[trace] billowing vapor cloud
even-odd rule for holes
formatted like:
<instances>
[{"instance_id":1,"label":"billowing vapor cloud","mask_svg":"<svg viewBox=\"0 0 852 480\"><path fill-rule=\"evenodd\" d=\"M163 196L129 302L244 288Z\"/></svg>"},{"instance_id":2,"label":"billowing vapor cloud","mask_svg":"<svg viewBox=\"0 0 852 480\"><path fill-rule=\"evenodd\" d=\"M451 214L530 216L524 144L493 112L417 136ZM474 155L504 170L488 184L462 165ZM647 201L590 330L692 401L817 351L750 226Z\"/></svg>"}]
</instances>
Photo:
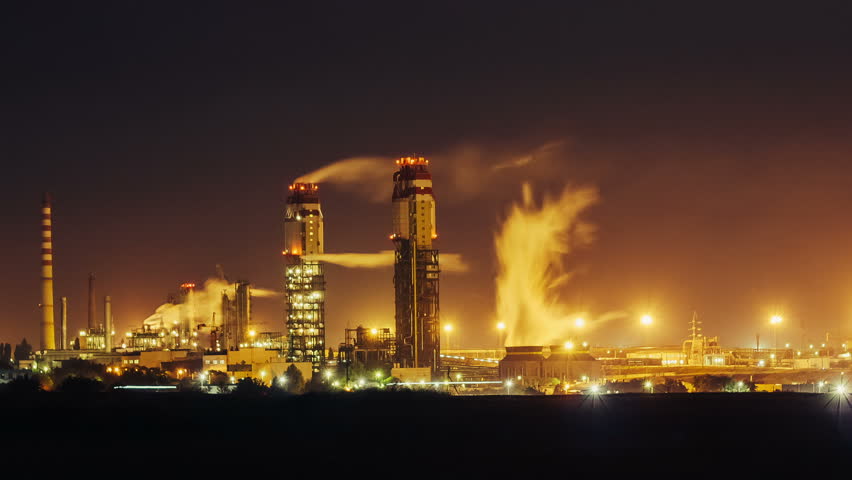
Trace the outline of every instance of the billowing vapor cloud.
<instances>
[{"instance_id":1,"label":"billowing vapor cloud","mask_svg":"<svg viewBox=\"0 0 852 480\"><path fill-rule=\"evenodd\" d=\"M390 183L392 176L394 164L392 159L377 157L353 157L340 160L297 178L294 182L311 183L322 183L343 186L365 196L374 202L389 201L390 195Z\"/></svg>"},{"instance_id":2,"label":"billowing vapor cloud","mask_svg":"<svg viewBox=\"0 0 852 480\"><path fill-rule=\"evenodd\" d=\"M433 162L432 172L439 197L451 202L478 195L501 180L516 182L517 170L523 168L526 176L531 178L551 176L554 160L563 155L568 146L567 140L550 141L534 148L502 150L490 149L473 143L459 145L446 151L427 155ZM347 158L340 160L297 178L296 182L324 183L338 186L377 203L389 201L391 190L390 183L395 166L393 158L367 156Z\"/></svg>"},{"instance_id":3,"label":"billowing vapor cloud","mask_svg":"<svg viewBox=\"0 0 852 480\"><path fill-rule=\"evenodd\" d=\"M507 325L507 345L545 345L563 342L574 327L575 317L561 300L558 291L571 277L572 273L565 268L565 258L575 247L591 243L595 227L581 221L579 217L582 211L597 202L598 194L595 188L565 188L558 197L545 196L541 206L536 204L531 186L527 182L522 186L523 202L513 204L500 230L494 238L498 264L498 275L496 281L496 308L497 320Z\"/></svg>"},{"instance_id":4,"label":"billowing vapor cloud","mask_svg":"<svg viewBox=\"0 0 852 480\"><path fill-rule=\"evenodd\" d=\"M143 325L152 329L170 328L181 323L183 319L191 318L193 323L210 325L222 323L222 295L226 294L232 300L235 295L236 284L230 283L221 274L219 278L208 278L200 288L196 287L193 291L189 293L185 302L180 304L164 303L157 308L154 313L144 320ZM279 297L282 293L270 289L250 287L252 298Z\"/></svg>"},{"instance_id":5,"label":"billowing vapor cloud","mask_svg":"<svg viewBox=\"0 0 852 480\"><path fill-rule=\"evenodd\" d=\"M281 292L269 289L261 288L257 288L251 287L251 293L252 297L265 298L273 298L282 297L284 294Z\"/></svg>"},{"instance_id":6,"label":"billowing vapor cloud","mask_svg":"<svg viewBox=\"0 0 852 480\"><path fill-rule=\"evenodd\" d=\"M376 253L335 253L306 256L306 260L321 261L342 266L348 268L380 268L389 267L394 264L394 250L384 250ZM468 266L463 260L460 254L448 253L441 253L439 258L441 271L449 273L460 273L468 271Z\"/></svg>"}]
</instances>

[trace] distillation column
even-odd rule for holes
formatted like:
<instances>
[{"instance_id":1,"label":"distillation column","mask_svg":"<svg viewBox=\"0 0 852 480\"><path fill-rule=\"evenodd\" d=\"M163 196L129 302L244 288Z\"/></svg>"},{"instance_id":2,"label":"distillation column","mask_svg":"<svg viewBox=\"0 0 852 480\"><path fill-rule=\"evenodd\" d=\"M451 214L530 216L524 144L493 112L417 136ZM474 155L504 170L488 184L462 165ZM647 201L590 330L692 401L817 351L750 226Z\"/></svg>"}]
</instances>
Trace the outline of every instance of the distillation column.
<instances>
[{"instance_id":1,"label":"distillation column","mask_svg":"<svg viewBox=\"0 0 852 480\"><path fill-rule=\"evenodd\" d=\"M325 360L325 323L324 314L325 286L324 271L322 262L311 260L310 256L324 254L323 216L321 211L317 184L309 183L295 183L289 187L290 191L285 212L284 225L284 241L285 295L287 306L285 317L288 338L287 345L287 359L291 362L312 362L314 371L319 371Z\"/></svg>"},{"instance_id":2,"label":"distillation column","mask_svg":"<svg viewBox=\"0 0 852 480\"><path fill-rule=\"evenodd\" d=\"M394 286L395 290L395 316L397 343L397 362L401 368L430 368L435 373L440 367L439 265L438 250L434 249L432 243L437 237L435 200L432 189L432 180L428 168L429 161L422 157L405 157L397 160L398 171L393 174L394 187L392 196L393 230L391 237L395 246Z\"/></svg>"}]
</instances>

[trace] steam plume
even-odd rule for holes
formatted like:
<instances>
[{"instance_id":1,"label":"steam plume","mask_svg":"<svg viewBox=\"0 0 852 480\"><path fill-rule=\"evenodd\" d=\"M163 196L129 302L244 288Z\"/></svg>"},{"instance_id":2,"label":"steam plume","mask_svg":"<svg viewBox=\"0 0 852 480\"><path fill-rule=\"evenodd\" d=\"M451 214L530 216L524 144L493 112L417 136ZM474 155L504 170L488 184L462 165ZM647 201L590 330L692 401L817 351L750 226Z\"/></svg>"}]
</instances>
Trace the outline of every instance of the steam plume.
<instances>
[{"instance_id":1,"label":"steam plume","mask_svg":"<svg viewBox=\"0 0 852 480\"><path fill-rule=\"evenodd\" d=\"M495 236L495 244L498 261L498 274L496 282L497 306L497 320L507 325L507 345L545 345L563 341L573 325L573 319L559 297L558 289L570 279L572 273L566 270L563 259L576 247L593 241L594 226L578 220L582 211L597 201L598 195L595 188L574 189L567 186L557 198L545 196L541 206L536 205L531 186L526 183L522 186L523 202L512 206L500 230Z\"/></svg>"},{"instance_id":2,"label":"steam plume","mask_svg":"<svg viewBox=\"0 0 852 480\"><path fill-rule=\"evenodd\" d=\"M306 260L317 261L321 261L342 266L348 268L381 268L393 266L395 257L393 250L385 250L375 253L337 253L306 256ZM463 260L460 254L448 253L440 253L440 267L443 272L452 273L459 273L468 271L468 266Z\"/></svg>"},{"instance_id":3,"label":"steam plume","mask_svg":"<svg viewBox=\"0 0 852 480\"><path fill-rule=\"evenodd\" d=\"M194 324L211 324L215 313L216 323L221 322L222 298L223 293L230 299L234 298L236 285L220 278L210 278L206 280L201 288L196 288L188 294L185 302L180 304L170 303L165 303L161 305L143 322L144 326L154 329L171 328L181 323L182 319L190 318ZM276 297L282 295L282 293L269 289L251 287L251 297Z\"/></svg>"}]
</instances>

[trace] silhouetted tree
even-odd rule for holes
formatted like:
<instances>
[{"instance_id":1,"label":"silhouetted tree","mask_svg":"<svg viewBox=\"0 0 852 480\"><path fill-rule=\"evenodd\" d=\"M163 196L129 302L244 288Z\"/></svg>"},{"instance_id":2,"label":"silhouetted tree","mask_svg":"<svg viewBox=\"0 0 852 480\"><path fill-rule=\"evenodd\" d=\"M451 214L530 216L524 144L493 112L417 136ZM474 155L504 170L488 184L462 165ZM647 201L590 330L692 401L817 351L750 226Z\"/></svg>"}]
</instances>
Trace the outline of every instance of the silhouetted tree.
<instances>
[{"instance_id":1,"label":"silhouetted tree","mask_svg":"<svg viewBox=\"0 0 852 480\"><path fill-rule=\"evenodd\" d=\"M32 347L27 341L25 337L20 344L16 345L14 353L14 357L16 362L29 359L32 352Z\"/></svg>"},{"instance_id":2,"label":"silhouetted tree","mask_svg":"<svg viewBox=\"0 0 852 480\"><path fill-rule=\"evenodd\" d=\"M261 381L257 379L248 377L239 380L233 393L240 396L250 396L254 397L259 396L266 396L269 392L269 388Z\"/></svg>"},{"instance_id":3,"label":"silhouetted tree","mask_svg":"<svg viewBox=\"0 0 852 480\"><path fill-rule=\"evenodd\" d=\"M14 379L5 386L4 390L12 394L31 394L41 392L43 389L41 383L37 377L33 376L22 376Z\"/></svg>"},{"instance_id":4,"label":"silhouetted tree","mask_svg":"<svg viewBox=\"0 0 852 480\"><path fill-rule=\"evenodd\" d=\"M104 383L96 379L77 376L69 376L60 383L58 390L65 393L76 394L87 394L101 392L105 389Z\"/></svg>"},{"instance_id":5,"label":"silhouetted tree","mask_svg":"<svg viewBox=\"0 0 852 480\"><path fill-rule=\"evenodd\" d=\"M664 383L662 387L666 393L686 393L687 389L682 382L670 378L666 378Z\"/></svg>"},{"instance_id":6,"label":"silhouetted tree","mask_svg":"<svg viewBox=\"0 0 852 480\"><path fill-rule=\"evenodd\" d=\"M731 382L731 378L727 376L705 375L698 375L694 377L694 382L695 390L699 392L717 392L722 391L727 384Z\"/></svg>"},{"instance_id":7,"label":"silhouetted tree","mask_svg":"<svg viewBox=\"0 0 852 480\"><path fill-rule=\"evenodd\" d=\"M291 393L300 393L303 391L304 379L300 370L292 363L287 369L285 373L286 379L285 389Z\"/></svg>"},{"instance_id":8,"label":"silhouetted tree","mask_svg":"<svg viewBox=\"0 0 852 480\"><path fill-rule=\"evenodd\" d=\"M0 345L0 368L9 369L13 367L12 359L12 355L11 344L5 343Z\"/></svg>"}]
</instances>

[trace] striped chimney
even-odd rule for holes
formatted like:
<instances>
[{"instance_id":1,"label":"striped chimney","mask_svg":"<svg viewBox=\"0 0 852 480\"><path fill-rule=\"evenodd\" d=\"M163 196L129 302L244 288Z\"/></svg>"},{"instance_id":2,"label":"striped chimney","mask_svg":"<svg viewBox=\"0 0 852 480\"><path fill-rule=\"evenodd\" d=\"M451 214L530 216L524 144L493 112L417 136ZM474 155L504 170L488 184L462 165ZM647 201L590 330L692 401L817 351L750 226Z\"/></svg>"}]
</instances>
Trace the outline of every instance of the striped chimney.
<instances>
[{"instance_id":1,"label":"striped chimney","mask_svg":"<svg viewBox=\"0 0 852 480\"><path fill-rule=\"evenodd\" d=\"M45 350L56 350L54 315L53 270L52 239L52 198L50 193L45 193L43 198L42 211L42 245L41 249L42 263L42 302L40 306L42 310L40 349Z\"/></svg>"}]
</instances>

